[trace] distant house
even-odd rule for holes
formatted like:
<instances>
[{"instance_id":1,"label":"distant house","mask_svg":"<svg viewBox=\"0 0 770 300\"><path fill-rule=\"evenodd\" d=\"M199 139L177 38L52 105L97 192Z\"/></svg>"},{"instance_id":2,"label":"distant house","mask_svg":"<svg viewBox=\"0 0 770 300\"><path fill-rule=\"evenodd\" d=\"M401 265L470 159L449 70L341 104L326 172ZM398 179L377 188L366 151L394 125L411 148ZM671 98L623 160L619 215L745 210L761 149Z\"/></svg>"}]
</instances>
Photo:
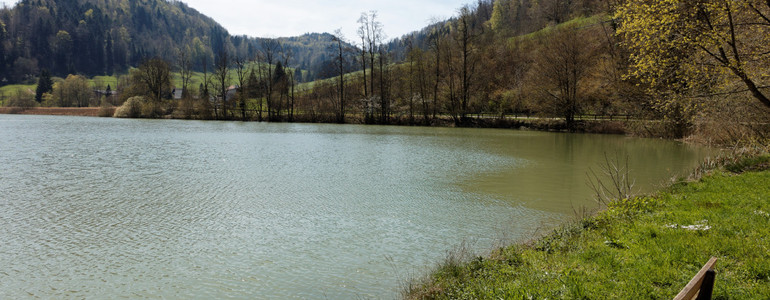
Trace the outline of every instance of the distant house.
<instances>
[{"instance_id":1,"label":"distant house","mask_svg":"<svg viewBox=\"0 0 770 300\"><path fill-rule=\"evenodd\" d=\"M228 101L232 100L234 98L240 87L237 85L233 85L229 87L228 88L226 94L226 99L224 100Z\"/></svg>"},{"instance_id":2,"label":"distant house","mask_svg":"<svg viewBox=\"0 0 770 300\"><path fill-rule=\"evenodd\" d=\"M97 98L101 98L103 96L109 97L111 96L115 96L119 93L117 91L109 90L93 90L94 94Z\"/></svg>"},{"instance_id":3,"label":"distant house","mask_svg":"<svg viewBox=\"0 0 770 300\"><path fill-rule=\"evenodd\" d=\"M225 95L225 102L230 102L230 106L233 108L237 108L237 104L235 101L231 101L235 98L238 91L240 87L237 85L233 85L228 87L226 92ZM215 96L210 97L210 102L216 107L220 107L221 105L222 99L220 95L216 95L218 96L213 97Z\"/></svg>"},{"instance_id":4,"label":"distant house","mask_svg":"<svg viewBox=\"0 0 770 300\"><path fill-rule=\"evenodd\" d=\"M172 99L174 100L178 100L182 99L183 95L183 90L181 89L174 88L171 93L172 95Z\"/></svg>"}]
</instances>

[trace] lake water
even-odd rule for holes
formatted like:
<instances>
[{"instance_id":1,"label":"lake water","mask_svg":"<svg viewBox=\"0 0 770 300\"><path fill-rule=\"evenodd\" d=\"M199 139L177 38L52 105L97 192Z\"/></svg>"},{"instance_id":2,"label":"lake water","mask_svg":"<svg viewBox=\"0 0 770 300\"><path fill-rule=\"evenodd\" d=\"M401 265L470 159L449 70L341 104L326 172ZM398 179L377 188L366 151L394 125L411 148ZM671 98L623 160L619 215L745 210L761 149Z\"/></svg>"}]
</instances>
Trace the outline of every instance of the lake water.
<instances>
[{"instance_id":1,"label":"lake water","mask_svg":"<svg viewBox=\"0 0 770 300\"><path fill-rule=\"evenodd\" d=\"M411 276L423 274L461 243L481 252L504 241L525 239L574 217L573 208L595 206L585 179L588 168L597 168L606 155L629 158L630 169L640 191L650 190L676 174L685 173L707 155L707 150L669 141L610 136L479 129L141 120L40 116L0 115L0 298L238 298L278 299L293 298L398 298L400 282Z\"/></svg>"}]
</instances>

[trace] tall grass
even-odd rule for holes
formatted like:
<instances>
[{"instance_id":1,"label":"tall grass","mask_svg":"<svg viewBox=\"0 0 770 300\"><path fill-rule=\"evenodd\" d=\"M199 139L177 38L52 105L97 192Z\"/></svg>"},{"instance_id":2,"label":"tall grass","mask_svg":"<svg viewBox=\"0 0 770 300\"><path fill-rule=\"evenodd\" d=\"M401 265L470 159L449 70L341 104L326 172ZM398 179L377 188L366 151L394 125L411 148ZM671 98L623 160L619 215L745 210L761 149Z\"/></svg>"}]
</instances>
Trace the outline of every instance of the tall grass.
<instances>
[{"instance_id":1,"label":"tall grass","mask_svg":"<svg viewBox=\"0 0 770 300\"><path fill-rule=\"evenodd\" d=\"M680 181L653 196L631 197L609 202L606 210L579 222L567 224L532 242L500 248L487 257L472 257L460 263L451 258L421 281L415 280L405 292L405 298L416 299L655 299L673 298L711 256L719 257L714 299L770 299L770 222L770 156L756 150L746 150L745 155L713 160L702 167L699 181Z\"/></svg>"}]
</instances>

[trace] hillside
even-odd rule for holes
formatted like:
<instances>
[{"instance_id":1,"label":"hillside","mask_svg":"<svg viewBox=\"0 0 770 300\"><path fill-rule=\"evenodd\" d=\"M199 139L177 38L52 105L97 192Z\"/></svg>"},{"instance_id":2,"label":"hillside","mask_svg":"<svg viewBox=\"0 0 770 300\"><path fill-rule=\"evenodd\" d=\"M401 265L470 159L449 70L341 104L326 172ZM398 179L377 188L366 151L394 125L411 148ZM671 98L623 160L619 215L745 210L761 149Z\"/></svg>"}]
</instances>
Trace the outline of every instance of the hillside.
<instances>
[{"instance_id":1,"label":"hillside","mask_svg":"<svg viewBox=\"0 0 770 300\"><path fill-rule=\"evenodd\" d=\"M126 72L129 67L137 66L144 58L157 56L169 61L175 62L178 50L184 50L193 61L196 69L201 70L204 59L210 64L222 49L241 57L254 58L259 50L263 39L241 36L232 36L220 24L180 1L152 0L140 1L118 0L23 0L12 8L0 8L0 85L26 82L38 75L41 69L49 69L53 75L63 77L69 74L100 75ZM307 34L300 37L278 39L293 53L288 66L306 69L320 69L332 40L330 34Z\"/></svg>"},{"instance_id":2,"label":"hillside","mask_svg":"<svg viewBox=\"0 0 770 300\"><path fill-rule=\"evenodd\" d=\"M161 0L136 1L120 0L99 1L95 0L64 1L58 0L24 0L12 8L0 11L0 19L5 25L5 34L0 39L4 54L0 63L6 67L0 76L12 83L22 81L44 68L59 76L74 73L93 75L109 74L125 71L128 67L137 65L144 57L157 55L169 59L174 56L173 50L183 45L191 45L196 56L213 55L212 49L219 49L228 42L228 32L213 20L180 2L169 2Z\"/></svg>"},{"instance_id":3,"label":"hillside","mask_svg":"<svg viewBox=\"0 0 770 300\"><path fill-rule=\"evenodd\" d=\"M334 48L335 44L333 35L328 33L308 33L301 36L278 38L284 48L295 56L292 63L289 64L290 67L306 70L308 75L297 81L304 82L311 81L317 79L323 79L334 76L325 70L331 63L336 54ZM346 60L351 62L355 60L354 53L348 51ZM357 65L352 64L346 69L357 70ZM356 47L346 42L346 48L351 49Z\"/></svg>"},{"instance_id":4,"label":"hillside","mask_svg":"<svg viewBox=\"0 0 770 300\"><path fill-rule=\"evenodd\" d=\"M494 39L502 39L529 34L554 25L566 22L576 17L606 13L608 9L607 4L601 1L583 0L574 1L552 0L539 1L529 0L485 0L457 9L460 15L466 8L471 17L471 27L484 27L486 31L494 32ZM435 20L430 25L406 35L394 39L386 44L386 48L398 58L404 59L410 43L415 47L428 51L436 34L442 37L450 37L452 28L456 28L459 14L446 20Z\"/></svg>"}]
</instances>

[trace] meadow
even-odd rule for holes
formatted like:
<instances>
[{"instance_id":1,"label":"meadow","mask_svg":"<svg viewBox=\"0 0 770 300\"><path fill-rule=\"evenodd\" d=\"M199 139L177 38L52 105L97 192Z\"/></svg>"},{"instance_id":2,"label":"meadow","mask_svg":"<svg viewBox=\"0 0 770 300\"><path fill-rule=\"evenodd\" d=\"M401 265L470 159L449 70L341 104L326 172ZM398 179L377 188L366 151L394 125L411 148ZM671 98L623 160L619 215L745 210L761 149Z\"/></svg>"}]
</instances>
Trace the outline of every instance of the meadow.
<instances>
[{"instance_id":1,"label":"meadow","mask_svg":"<svg viewBox=\"0 0 770 300\"><path fill-rule=\"evenodd\" d=\"M714 299L770 299L770 184L770 156L765 155L741 160L714 171L696 181L681 181L653 195L611 201L604 211L561 227L538 239L498 249L488 256L472 256L461 249L454 252L426 278L408 283L404 294L411 299L658 299L672 299L711 257L717 257Z\"/></svg>"}]
</instances>

